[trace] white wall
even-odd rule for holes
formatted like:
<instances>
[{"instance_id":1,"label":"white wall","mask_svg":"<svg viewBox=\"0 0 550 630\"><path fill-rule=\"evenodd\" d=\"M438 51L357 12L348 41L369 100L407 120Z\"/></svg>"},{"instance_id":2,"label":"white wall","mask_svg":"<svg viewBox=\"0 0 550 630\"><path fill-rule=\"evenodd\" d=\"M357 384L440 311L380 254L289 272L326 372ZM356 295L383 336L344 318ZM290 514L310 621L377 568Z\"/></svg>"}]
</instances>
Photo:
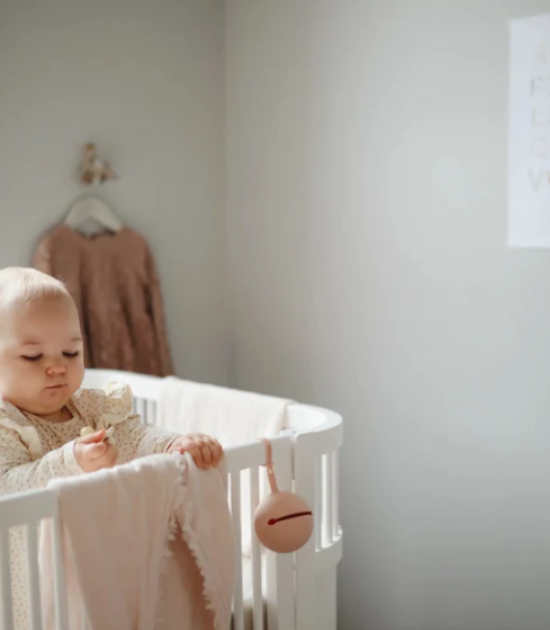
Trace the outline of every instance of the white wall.
<instances>
[{"instance_id":1,"label":"white wall","mask_svg":"<svg viewBox=\"0 0 550 630\"><path fill-rule=\"evenodd\" d=\"M550 10L550 1L351 0L227 0L228 276L231 299L231 379L238 386L294 397L335 408L344 414L343 513L345 555L340 574L340 630L546 630L550 624L550 263L547 252L508 251L505 247L505 197L508 17Z\"/></svg>"},{"instance_id":2,"label":"white wall","mask_svg":"<svg viewBox=\"0 0 550 630\"><path fill-rule=\"evenodd\" d=\"M78 190L73 178L82 144L92 139L111 161L121 178L103 191L126 222L147 237L155 255L163 285L170 337L178 373L193 378L223 383L226 374L224 314L223 123L223 6L216 0L95 0L86 3L67 0L1 0L0 15L0 265L27 264L38 236L60 219Z\"/></svg>"}]
</instances>

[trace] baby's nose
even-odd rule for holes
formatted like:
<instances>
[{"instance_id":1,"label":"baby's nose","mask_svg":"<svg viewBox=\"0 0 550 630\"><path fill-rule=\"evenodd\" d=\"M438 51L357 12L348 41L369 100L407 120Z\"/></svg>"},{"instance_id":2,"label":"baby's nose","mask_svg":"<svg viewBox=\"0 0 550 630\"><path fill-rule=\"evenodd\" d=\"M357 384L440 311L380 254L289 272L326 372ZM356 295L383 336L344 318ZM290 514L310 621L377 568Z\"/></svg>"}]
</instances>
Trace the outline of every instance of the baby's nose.
<instances>
[{"instance_id":1,"label":"baby's nose","mask_svg":"<svg viewBox=\"0 0 550 630\"><path fill-rule=\"evenodd\" d=\"M54 365L50 365L47 370L48 374L53 376L57 375L61 375L65 373L66 371L66 366L60 363Z\"/></svg>"}]
</instances>

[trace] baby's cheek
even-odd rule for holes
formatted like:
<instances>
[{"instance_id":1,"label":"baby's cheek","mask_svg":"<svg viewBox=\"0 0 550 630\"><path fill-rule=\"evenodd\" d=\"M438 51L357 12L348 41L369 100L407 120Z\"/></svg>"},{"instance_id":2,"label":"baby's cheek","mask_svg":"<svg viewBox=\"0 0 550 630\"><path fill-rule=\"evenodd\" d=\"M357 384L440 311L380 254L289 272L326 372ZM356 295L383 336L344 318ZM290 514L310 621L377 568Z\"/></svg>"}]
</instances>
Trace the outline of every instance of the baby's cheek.
<instances>
[{"instance_id":1,"label":"baby's cheek","mask_svg":"<svg viewBox=\"0 0 550 630\"><path fill-rule=\"evenodd\" d=\"M69 384L71 391L71 396L78 390L81 388L84 377L84 369L80 370L76 370L70 373Z\"/></svg>"},{"instance_id":2,"label":"baby's cheek","mask_svg":"<svg viewBox=\"0 0 550 630\"><path fill-rule=\"evenodd\" d=\"M20 361L0 362L0 394L11 401L18 406L18 402L25 407L24 403L37 397L44 387L43 377L36 365L20 360Z\"/></svg>"},{"instance_id":3,"label":"baby's cheek","mask_svg":"<svg viewBox=\"0 0 550 630\"><path fill-rule=\"evenodd\" d=\"M18 361L0 362L0 380L11 388L21 389L25 389L24 379L28 379L29 384L36 384L40 374L36 364L20 359Z\"/></svg>"}]
</instances>

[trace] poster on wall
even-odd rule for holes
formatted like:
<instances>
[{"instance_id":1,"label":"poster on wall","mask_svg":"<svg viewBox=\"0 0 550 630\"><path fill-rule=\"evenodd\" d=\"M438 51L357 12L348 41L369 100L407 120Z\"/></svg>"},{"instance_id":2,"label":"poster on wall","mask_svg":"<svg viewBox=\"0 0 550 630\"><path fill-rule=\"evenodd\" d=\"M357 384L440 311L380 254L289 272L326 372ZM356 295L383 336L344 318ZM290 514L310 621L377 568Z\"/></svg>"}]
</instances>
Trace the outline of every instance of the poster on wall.
<instances>
[{"instance_id":1,"label":"poster on wall","mask_svg":"<svg viewBox=\"0 0 550 630\"><path fill-rule=\"evenodd\" d=\"M514 20L511 24L510 59L508 165L508 245L512 247L533 248L550 248L550 14L524 19Z\"/></svg>"}]
</instances>

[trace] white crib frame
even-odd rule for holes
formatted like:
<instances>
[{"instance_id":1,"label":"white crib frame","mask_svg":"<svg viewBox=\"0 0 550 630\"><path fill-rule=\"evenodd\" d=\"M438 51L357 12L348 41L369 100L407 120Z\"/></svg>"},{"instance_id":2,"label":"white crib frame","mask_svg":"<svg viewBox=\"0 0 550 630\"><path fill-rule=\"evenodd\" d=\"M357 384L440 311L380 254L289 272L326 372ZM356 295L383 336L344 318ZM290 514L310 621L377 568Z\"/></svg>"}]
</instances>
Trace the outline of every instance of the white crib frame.
<instances>
[{"instance_id":1,"label":"white crib frame","mask_svg":"<svg viewBox=\"0 0 550 630\"><path fill-rule=\"evenodd\" d=\"M273 440L273 457L280 489L294 490L306 498L313 507L315 524L314 533L308 544L295 554L262 553L257 538L252 536L252 580L253 592L251 629L260 630L336 630L336 570L342 555L342 531L339 521L339 453L342 443L342 417L333 411L307 405L291 404L288 410L290 430ZM51 489L38 490L0 498L0 629L12 630L10 575L8 559L8 532L10 527L27 524L29 557L29 589L34 630L42 630L39 610L40 592L38 576L36 526L42 519L53 519L54 548L56 561L55 578L56 605L58 610L58 630L66 630L64 577L61 560L60 525L55 494ZM161 379L133 373L105 370L87 370L84 387L100 387L113 380L126 382L133 389L136 410L147 424L154 424ZM227 449L225 455L229 475L230 505L241 503L241 471L250 470L250 492L252 512L258 504L260 471L265 459L264 445L259 442ZM242 565L238 564L237 586L235 591L233 625L234 630L245 630L243 598ZM240 558L242 546L241 510L232 510L236 550ZM262 562L265 566L266 589L262 589Z\"/></svg>"}]
</instances>

